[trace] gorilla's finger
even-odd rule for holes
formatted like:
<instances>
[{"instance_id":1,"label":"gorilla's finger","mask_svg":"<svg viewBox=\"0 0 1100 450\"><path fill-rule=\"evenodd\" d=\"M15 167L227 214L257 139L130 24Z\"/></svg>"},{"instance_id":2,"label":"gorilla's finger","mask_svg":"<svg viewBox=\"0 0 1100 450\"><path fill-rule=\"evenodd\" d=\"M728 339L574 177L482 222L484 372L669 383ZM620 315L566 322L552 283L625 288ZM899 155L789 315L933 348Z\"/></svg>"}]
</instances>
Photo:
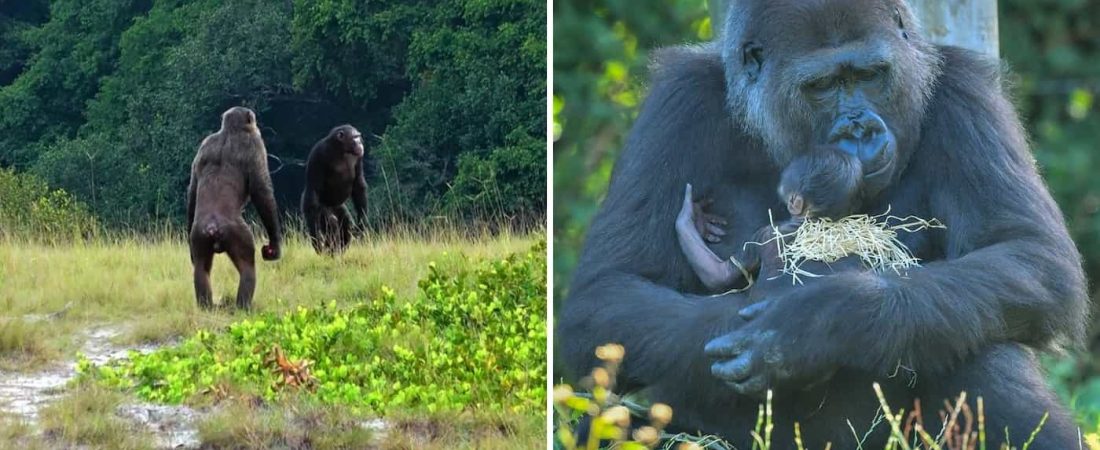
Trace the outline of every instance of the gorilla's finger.
<instances>
[{"instance_id":1,"label":"gorilla's finger","mask_svg":"<svg viewBox=\"0 0 1100 450\"><path fill-rule=\"evenodd\" d=\"M742 395L754 397L762 397L768 388L768 383L766 377L760 373L742 382L738 383L726 383L729 385L737 392Z\"/></svg>"},{"instance_id":2,"label":"gorilla's finger","mask_svg":"<svg viewBox=\"0 0 1100 450\"><path fill-rule=\"evenodd\" d=\"M707 214L707 222L717 225L728 225L728 221L721 216L713 214Z\"/></svg>"},{"instance_id":3,"label":"gorilla's finger","mask_svg":"<svg viewBox=\"0 0 1100 450\"><path fill-rule=\"evenodd\" d=\"M753 364L753 352L749 351L732 360L727 360L715 362L711 367L711 372L713 376L731 382L743 382L752 374Z\"/></svg>"},{"instance_id":4,"label":"gorilla's finger","mask_svg":"<svg viewBox=\"0 0 1100 450\"><path fill-rule=\"evenodd\" d=\"M694 213L694 204L692 201L692 185L688 183L685 188L681 211L681 215L687 212L690 214Z\"/></svg>"},{"instance_id":5,"label":"gorilla's finger","mask_svg":"<svg viewBox=\"0 0 1100 450\"><path fill-rule=\"evenodd\" d=\"M738 314L743 320L750 321L760 316L772 304L772 300L762 300L739 310Z\"/></svg>"},{"instance_id":6,"label":"gorilla's finger","mask_svg":"<svg viewBox=\"0 0 1100 450\"><path fill-rule=\"evenodd\" d=\"M677 216L677 226L685 226L691 223L694 227L694 207L691 201L691 185L689 184L685 188L685 193L681 208Z\"/></svg>"},{"instance_id":7,"label":"gorilla's finger","mask_svg":"<svg viewBox=\"0 0 1100 450\"><path fill-rule=\"evenodd\" d=\"M726 235L726 232L718 226L712 223L706 223L706 229L709 234L719 237Z\"/></svg>"},{"instance_id":8,"label":"gorilla's finger","mask_svg":"<svg viewBox=\"0 0 1100 450\"><path fill-rule=\"evenodd\" d=\"M708 357L715 359L728 359L736 356L748 349L752 342L751 335L739 332L735 332L711 340L705 345L704 354Z\"/></svg>"},{"instance_id":9,"label":"gorilla's finger","mask_svg":"<svg viewBox=\"0 0 1100 450\"><path fill-rule=\"evenodd\" d=\"M780 233L785 235L793 233L797 231L800 226L802 222L798 221L791 220L783 223L778 226Z\"/></svg>"},{"instance_id":10,"label":"gorilla's finger","mask_svg":"<svg viewBox=\"0 0 1100 450\"><path fill-rule=\"evenodd\" d=\"M706 240L711 243L716 243L721 242L721 238L715 235L711 234L708 233L705 237Z\"/></svg>"}]
</instances>

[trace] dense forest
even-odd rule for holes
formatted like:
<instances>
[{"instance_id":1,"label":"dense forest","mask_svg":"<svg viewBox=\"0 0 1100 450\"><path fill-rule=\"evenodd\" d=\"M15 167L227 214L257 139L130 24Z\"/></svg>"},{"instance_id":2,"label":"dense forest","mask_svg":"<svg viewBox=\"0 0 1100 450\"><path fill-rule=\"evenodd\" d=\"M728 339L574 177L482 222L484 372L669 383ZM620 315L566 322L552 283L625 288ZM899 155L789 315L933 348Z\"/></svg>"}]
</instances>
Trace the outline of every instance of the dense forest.
<instances>
[{"instance_id":1,"label":"dense forest","mask_svg":"<svg viewBox=\"0 0 1100 450\"><path fill-rule=\"evenodd\" d=\"M545 103L546 93L546 4L535 0L393 0L371 1L247 0L228 2L213 0L0 0L0 168L34 177L71 194L107 226L138 228L167 222L182 223L190 163L203 136L218 129L221 111L240 104L256 110L269 155L277 199L282 209L296 212L304 176L303 163L312 145L334 126L348 122L363 131L375 166L369 174L371 225L376 227L438 218L524 225L541 223L546 203Z\"/></svg>"}]
</instances>

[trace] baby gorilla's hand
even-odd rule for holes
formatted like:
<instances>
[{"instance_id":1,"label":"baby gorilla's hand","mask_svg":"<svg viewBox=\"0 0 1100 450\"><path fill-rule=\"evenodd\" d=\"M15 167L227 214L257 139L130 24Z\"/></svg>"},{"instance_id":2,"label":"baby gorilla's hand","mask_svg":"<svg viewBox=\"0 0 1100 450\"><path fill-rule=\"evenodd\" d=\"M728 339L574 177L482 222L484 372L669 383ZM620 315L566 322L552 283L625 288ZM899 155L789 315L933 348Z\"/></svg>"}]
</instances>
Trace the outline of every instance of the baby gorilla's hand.
<instances>
[{"instance_id":1,"label":"baby gorilla's hand","mask_svg":"<svg viewBox=\"0 0 1100 450\"><path fill-rule=\"evenodd\" d=\"M723 217L706 212L707 207L713 203L713 198L694 200L693 195L692 185L687 183L681 210L677 218L677 227L689 226L695 229L702 238L708 242L715 243L720 242L722 237L727 233L721 228L728 223Z\"/></svg>"},{"instance_id":2,"label":"baby gorilla's hand","mask_svg":"<svg viewBox=\"0 0 1100 450\"><path fill-rule=\"evenodd\" d=\"M281 256L281 248L277 245L270 244L264 245L261 249L261 255L264 260L271 261L278 260Z\"/></svg>"}]
</instances>

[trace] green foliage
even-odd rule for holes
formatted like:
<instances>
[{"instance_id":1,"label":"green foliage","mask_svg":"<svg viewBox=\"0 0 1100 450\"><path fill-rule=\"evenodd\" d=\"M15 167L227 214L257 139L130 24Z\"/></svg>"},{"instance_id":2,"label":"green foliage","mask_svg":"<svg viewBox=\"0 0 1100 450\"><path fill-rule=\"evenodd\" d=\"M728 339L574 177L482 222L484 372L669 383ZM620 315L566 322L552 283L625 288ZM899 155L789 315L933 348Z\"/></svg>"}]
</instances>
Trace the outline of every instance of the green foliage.
<instances>
[{"instance_id":1,"label":"green foliage","mask_svg":"<svg viewBox=\"0 0 1100 450\"><path fill-rule=\"evenodd\" d=\"M706 1L665 0L640 3L626 0L576 1L555 1L554 102L554 175L555 303L564 296L587 228L606 189L612 166L645 92L644 83L651 50L663 46L703 41L714 36Z\"/></svg>"},{"instance_id":2,"label":"green foliage","mask_svg":"<svg viewBox=\"0 0 1100 450\"><path fill-rule=\"evenodd\" d=\"M63 190L51 190L44 181L30 174L21 174L5 169L0 169L0 238L45 239L52 241L65 241L81 239L96 234L99 229L98 221L90 213L87 207Z\"/></svg>"},{"instance_id":3,"label":"green foliage","mask_svg":"<svg viewBox=\"0 0 1100 450\"><path fill-rule=\"evenodd\" d=\"M545 192L527 190L527 185L545 185L545 162L514 172L516 158L491 158L493 152L522 152L521 161L545 161L545 150L508 137L519 129L540 141L545 129L545 5L535 1L358 1L312 2L133 0L51 1L47 20L13 6L0 5L0 116L0 167L30 170L83 201L109 225L137 225L181 219L191 160L203 136L218 129L220 113L230 106L245 105L257 110L269 152L291 162L283 177L275 176L276 194L284 208L294 208L302 188L302 168L292 163L305 160L311 145L335 125L349 122L365 132L385 135L383 147L374 150L386 175L373 190L371 209L376 222L415 221L430 213L472 217L518 213L534 216L544 214ZM471 194L448 195L459 174L459 161L468 154L490 166L496 175L485 188L526 197L506 199L511 209L480 210L479 202L443 202L444 198L466 199Z\"/></svg>"},{"instance_id":4,"label":"green foliage","mask_svg":"<svg viewBox=\"0 0 1100 450\"><path fill-rule=\"evenodd\" d=\"M1004 0L1000 2L1000 49L1015 75L1014 93L1032 140L1035 156L1051 191L1064 214L1071 234L1082 256L1088 279L1100 280L1100 179L1095 175L1100 169L1100 154L1096 150L1100 118L1096 97L1100 92L1100 30L1096 26L1100 11L1100 3L1077 0L1050 1ZM1096 430L1100 422L1100 363L1094 355L1099 351L1098 328L1094 319L1091 329L1088 353L1048 364L1055 389L1070 402L1086 430Z\"/></svg>"},{"instance_id":5,"label":"green foliage","mask_svg":"<svg viewBox=\"0 0 1100 450\"><path fill-rule=\"evenodd\" d=\"M518 128L506 138L506 146L493 149L488 154L468 153L461 155L458 162L458 170L446 200L451 208L457 211L468 211L484 217L530 215L532 211L545 211L546 186L544 177L532 176L536 173L545 173L545 138L537 138Z\"/></svg>"},{"instance_id":6,"label":"green foliage","mask_svg":"<svg viewBox=\"0 0 1100 450\"><path fill-rule=\"evenodd\" d=\"M34 49L23 72L8 86L0 88L0 165L26 168L35 161L40 146L60 137L71 136L81 124L85 103L95 95L99 81L111 68L118 54L118 36L131 22L138 9L134 0L51 1L50 20L40 26L25 30L19 36L25 46Z\"/></svg>"},{"instance_id":7,"label":"green foliage","mask_svg":"<svg viewBox=\"0 0 1100 450\"><path fill-rule=\"evenodd\" d=\"M306 390L279 384L267 359L277 344L291 362L309 361L315 391L310 394L323 403L346 406L381 413L413 408L440 411L489 408L524 413L540 411L545 407L546 277L545 242L525 253L444 274L433 265L428 276L419 282L419 293L414 299L400 300L390 289L352 309L337 309L335 304L278 315L260 314L230 325L224 333L201 331L177 345L146 355L132 353L129 360L98 367L81 360L78 370L111 386L130 389L138 396L149 401L178 403L226 385L243 386L268 399Z\"/></svg>"},{"instance_id":8,"label":"green foliage","mask_svg":"<svg viewBox=\"0 0 1100 450\"><path fill-rule=\"evenodd\" d=\"M380 206L396 217L414 217L441 210L482 217L505 215L541 216L545 210L545 94L545 2L530 0L441 1L427 16L431 25L412 34L406 77L415 84L413 92L395 111L395 124L389 130L379 152L386 181L379 194Z\"/></svg>"}]
</instances>

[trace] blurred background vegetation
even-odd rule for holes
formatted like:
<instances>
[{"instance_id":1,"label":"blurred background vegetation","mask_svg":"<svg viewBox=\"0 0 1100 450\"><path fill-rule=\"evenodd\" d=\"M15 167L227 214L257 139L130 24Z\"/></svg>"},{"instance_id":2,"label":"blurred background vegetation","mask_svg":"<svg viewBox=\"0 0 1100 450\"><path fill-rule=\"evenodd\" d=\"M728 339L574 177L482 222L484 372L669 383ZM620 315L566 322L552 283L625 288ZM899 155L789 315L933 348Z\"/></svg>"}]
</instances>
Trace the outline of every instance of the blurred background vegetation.
<instances>
[{"instance_id":1,"label":"blurred background vegetation","mask_svg":"<svg viewBox=\"0 0 1100 450\"><path fill-rule=\"evenodd\" d=\"M365 134L377 163L371 175L370 218L373 227L435 219L539 226L545 216L546 2L539 0L335 0L320 2L304 0L0 0L0 169L8 170L8 186L43 189L40 181L84 204L106 227L140 229L154 224L181 223L191 160L203 136L219 129L221 111L240 104L256 109L268 151L283 161L270 160L277 199L282 208L296 211L304 177L303 163L312 145L336 125L350 122ZM17 214L28 205L20 199L29 192L0 192L0 216Z\"/></svg>"},{"instance_id":2,"label":"blurred background vegetation","mask_svg":"<svg viewBox=\"0 0 1100 450\"><path fill-rule=\"evenodd\" d=\"M559 304L568 288L586 229L603 197L613 163L645 93L646 70L650 52L657 47L710 40L714 34L706 0L650 0L644 3L630 0L556 0L554 7L554 202L554 302ZM1013 71L1013 95L1033 142L1034 153L1049 187L1065 214L1091 281L1100 278L1100 113L1095 100L1100 90L1100 3L1083 0L999 0L1000 55ZM1095 430L1100 416L1100 329L1094 322L1086 353L1046 361L1054 386L1074 407L1086 429Z\"/></svg>"}]
</instances>

